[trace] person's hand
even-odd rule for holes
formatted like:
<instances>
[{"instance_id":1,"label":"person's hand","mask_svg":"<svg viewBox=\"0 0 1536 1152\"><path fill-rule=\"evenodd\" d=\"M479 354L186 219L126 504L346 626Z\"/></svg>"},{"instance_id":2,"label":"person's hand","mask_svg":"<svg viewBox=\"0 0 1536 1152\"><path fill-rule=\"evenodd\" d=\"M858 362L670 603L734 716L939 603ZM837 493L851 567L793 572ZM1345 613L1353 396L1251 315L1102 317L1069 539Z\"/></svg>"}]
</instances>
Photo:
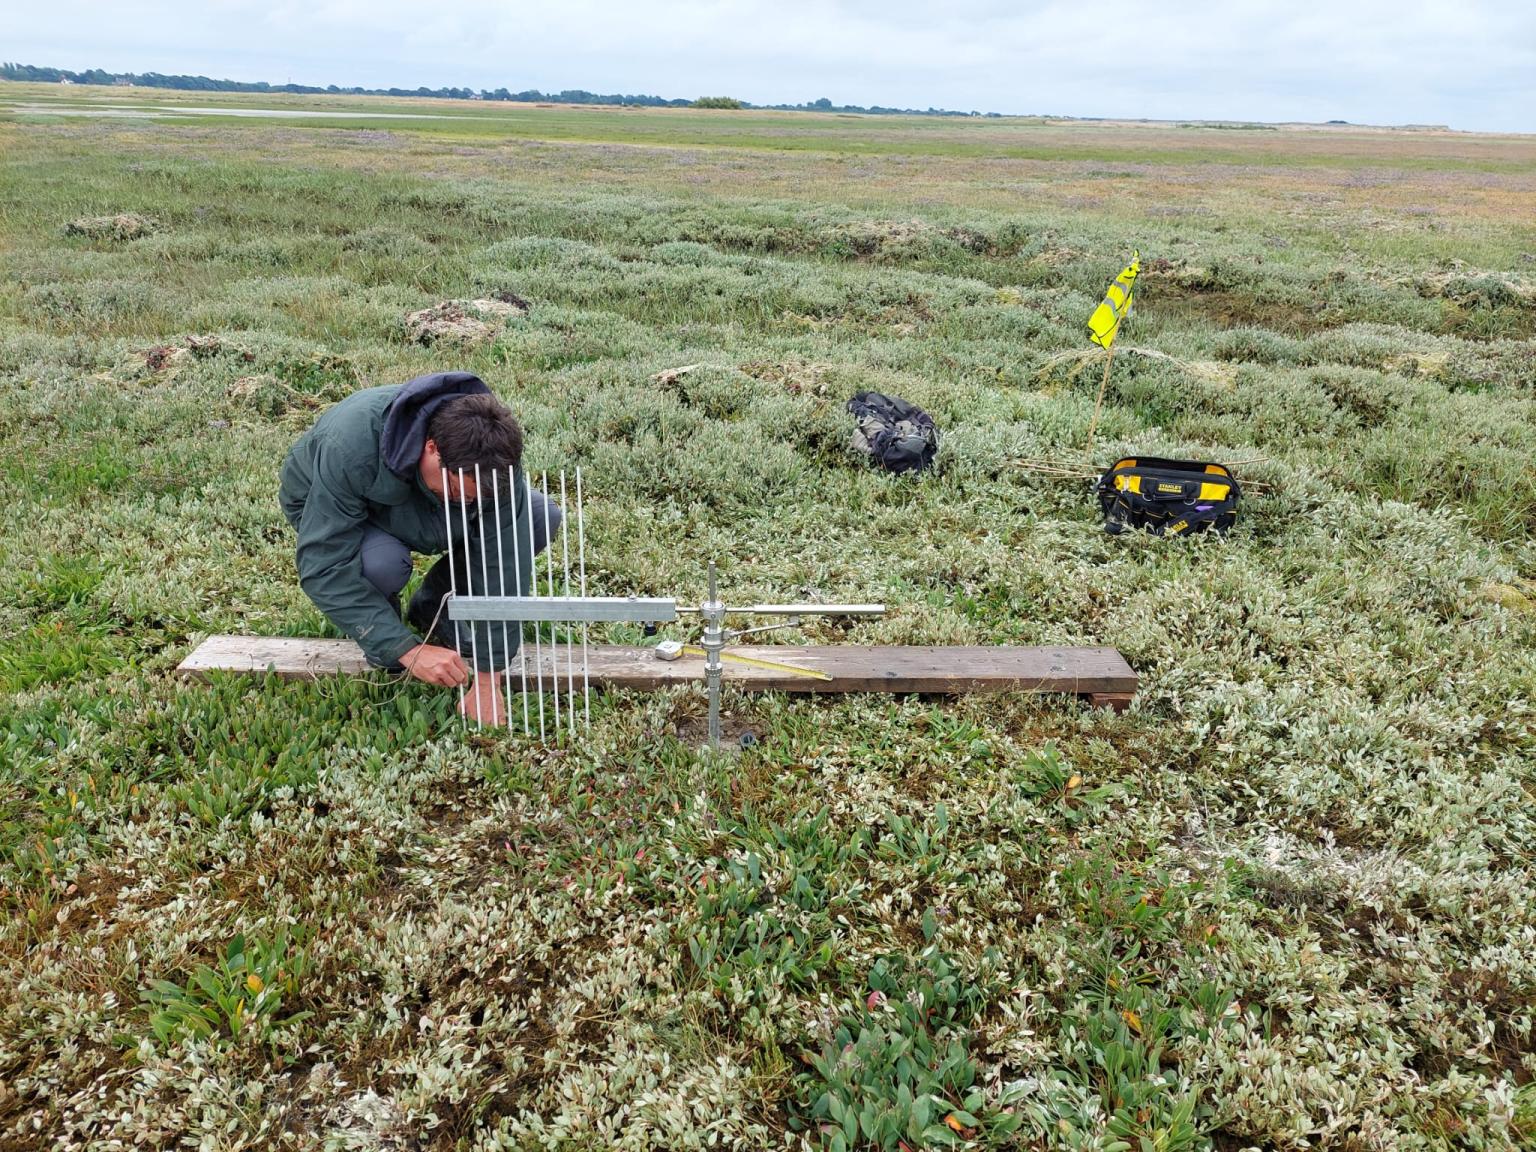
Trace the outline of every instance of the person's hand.
<instances>
[{"instance_id":1,"label":"person's hand","mask_svg":"<svg viewBox=\"0 0 1536 1152\"><path fill-rule=\"evenodd\" d=\"M466 683L469 677L468 667L458 652L448 648L423 643L411 648L400 657L399 662L411 676L426 683L443 687L455 687Z\"/></svg>"},{"instance_id":2,"label":"person's hand","mask_svg":"<svg viewBox=\"0 0 1536 1152\"><path fill-rule=\"evenodd\" d=\"M507 713L507 702L502 692L502 677L497 673L477 672L460 705L460 711L468 719L483 725L489 724L506 725L510 723Z\"/></svg>"}]
</instances>

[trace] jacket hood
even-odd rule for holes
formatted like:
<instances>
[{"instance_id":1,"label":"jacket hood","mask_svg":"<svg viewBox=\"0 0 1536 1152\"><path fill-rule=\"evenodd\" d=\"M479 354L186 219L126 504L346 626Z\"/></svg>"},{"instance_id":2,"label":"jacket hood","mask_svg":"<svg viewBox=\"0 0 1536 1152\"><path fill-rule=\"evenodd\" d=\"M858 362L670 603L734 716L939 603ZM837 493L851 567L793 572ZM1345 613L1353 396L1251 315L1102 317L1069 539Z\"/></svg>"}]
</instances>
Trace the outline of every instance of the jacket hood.
<instances>
[{"instance_id":1,"label":"jacket hood","mask_svg":"<svg viewBox=\"0 0 1536 1152\"><path fill-rule=\"evenodd\" d=\"M447 401L462 396L492 393L491 389L476 375L465 372L444 372L419 377L405 384L386 410L380 441L381 455L390 472L404 479L416 474L431 417Z\"/></svg>"}]
</instances>

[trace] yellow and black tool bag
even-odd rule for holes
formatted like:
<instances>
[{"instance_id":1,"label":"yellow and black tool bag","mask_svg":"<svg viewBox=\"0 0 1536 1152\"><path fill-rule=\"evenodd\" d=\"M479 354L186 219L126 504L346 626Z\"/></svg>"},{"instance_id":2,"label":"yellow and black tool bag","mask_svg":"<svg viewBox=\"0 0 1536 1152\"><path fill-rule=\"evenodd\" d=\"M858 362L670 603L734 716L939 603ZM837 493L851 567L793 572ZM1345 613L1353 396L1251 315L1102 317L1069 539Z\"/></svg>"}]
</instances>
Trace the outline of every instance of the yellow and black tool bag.
<instances>
[{"instance_id":1,"label":"yellow and black tool bag","mask_svg":"<svg viewBox=\"0 0 1536 1152\"><path fill-rule=\"evenodd\" d=\"M1226 467L1215 463L1141 457L1121 459L1101 476L1095 488L1105 517L1104 529L1114 535L1131 528L1141 528L1158 535L1177 536L1213 530L1224 535L1235 522L1240 494L1239 484Z\"/></svg>"}]
</instances>

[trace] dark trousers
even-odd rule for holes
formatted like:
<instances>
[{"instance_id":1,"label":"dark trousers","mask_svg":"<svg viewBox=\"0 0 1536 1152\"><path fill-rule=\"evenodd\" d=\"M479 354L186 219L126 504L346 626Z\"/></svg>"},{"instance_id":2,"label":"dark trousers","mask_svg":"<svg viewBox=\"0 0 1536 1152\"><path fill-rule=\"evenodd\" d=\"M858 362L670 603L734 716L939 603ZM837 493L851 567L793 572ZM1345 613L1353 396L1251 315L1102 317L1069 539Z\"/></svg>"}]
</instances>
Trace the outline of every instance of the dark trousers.
<instances>
[{"instance_id":1,"label":"dark trousers","mask_svg":"<svg viewBox=\"0 0 1536 1152\"><path fill-rule=\"evenodd\" d=\"M468 591L464 571L464 556L458 555L452 560L444 554L431 566L405 611L405 621L433 643L452 645L446 639L446 615L438 612L441 602L450 591L462 594ZM412 552L403 541L370 524L366 529L361 548L362 571L365 578L388 599L397 603L413 572ZM564 514L559 506L535 489L530 491L531 529L535 555L542 553L560 528ZM438 622L432 636L426 636L435 616Z\"/></svg>"}]
</instances>

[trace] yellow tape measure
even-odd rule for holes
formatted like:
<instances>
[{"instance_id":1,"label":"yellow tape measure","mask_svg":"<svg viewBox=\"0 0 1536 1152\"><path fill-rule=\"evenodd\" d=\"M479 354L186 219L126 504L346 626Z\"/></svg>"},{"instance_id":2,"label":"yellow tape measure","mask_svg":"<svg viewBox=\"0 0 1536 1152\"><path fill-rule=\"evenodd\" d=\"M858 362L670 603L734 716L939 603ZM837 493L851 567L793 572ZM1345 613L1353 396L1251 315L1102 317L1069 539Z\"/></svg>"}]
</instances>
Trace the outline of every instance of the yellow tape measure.
<instances>
[{"instance_id":1,"label":"yellow tape measure","mask_svg":"<svg viewBox=\"0 0 1536 1152\"><path fill-rule=\"evenodd\" d=\"M739 655L729 652L721 652L721 660L760 668L766 670L792 674L830 682L834 677L824 672L769 660ZM669 640L660 642L654 649L656 658L669 662L677 660L681 655L707 657L705 649Z\"/></svg>"}]
</instances>

